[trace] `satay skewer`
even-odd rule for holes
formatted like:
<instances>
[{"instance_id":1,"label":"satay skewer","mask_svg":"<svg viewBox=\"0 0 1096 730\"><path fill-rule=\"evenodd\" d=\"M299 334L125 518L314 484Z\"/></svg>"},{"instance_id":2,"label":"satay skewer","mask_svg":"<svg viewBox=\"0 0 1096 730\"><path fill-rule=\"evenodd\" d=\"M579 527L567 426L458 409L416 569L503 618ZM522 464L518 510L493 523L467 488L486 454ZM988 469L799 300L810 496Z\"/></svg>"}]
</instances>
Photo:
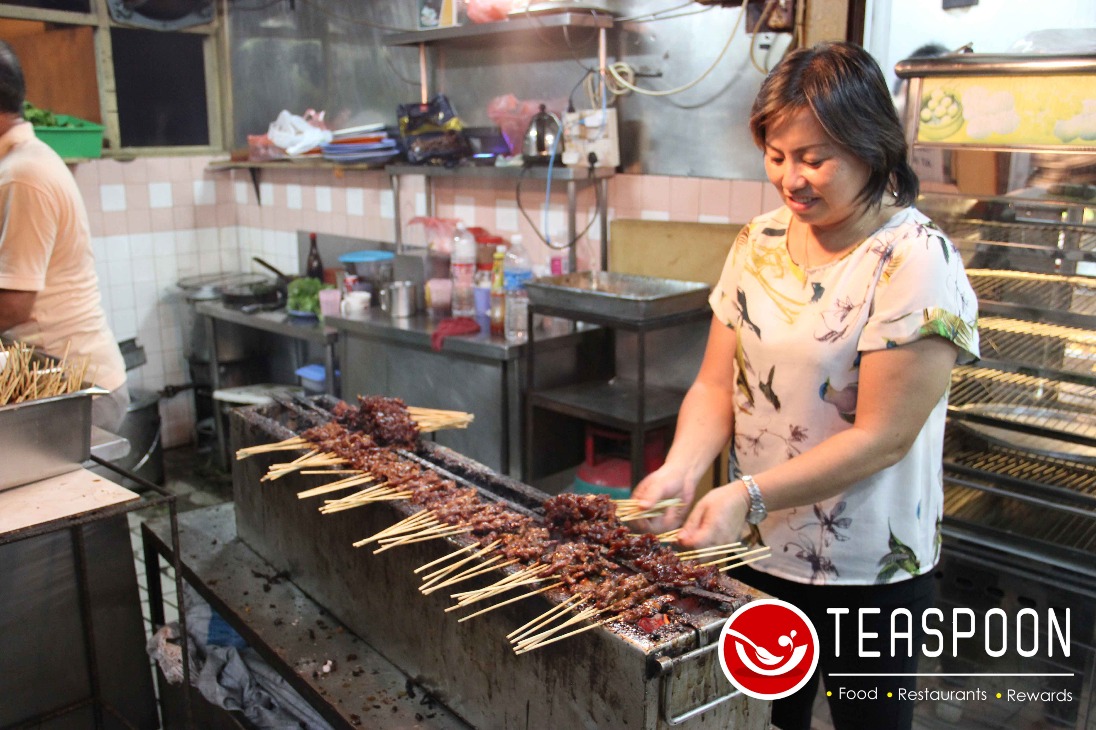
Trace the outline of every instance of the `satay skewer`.
<instances>
[{"instance_id":1,"label":"satay skewer","mask_svg":"<svg viewBox=\"0 0 1096 730\"><path fill-rule=\"evenodd\" d=\"M240 460L254 455L285 450L290 450L310 447L311 442L299 436L294 436L279 442L252 446L239 449L236 452L236 459Z\"/></svg>"},{"instance_id":2,"label":"satay skewer","mask_svg":"<svg viewBox=\"0 0 1096 730\"><path fill-rule=\"evenodd\" d=\"M709 567L739 560L752 556L764 553L763 557L768 557L771 553L770 548L766 546L745 552L739 552L733 555L706 562L700 563L700 567Z\"/></svg>"},{"instance_id":3,"label":"satay skewer","mask_svg":"<svg viewBox=\"0 0 1096 730\"><path fill-rule=\"evenodd\" d=\"M771 556L771 552L760 556L728 565L719 568L719 572L726 572L750 563L765 559Z\"/></svg>"},{"instance_id":4,"label":"satay skewer","mask_svg":"<svg viewBox=\"0 0 1096 730\"><path fill-rule=\"evenodd\" d=\"M677 557L682 560L691 560L715 554L746 550L747 549L739 540L739 542L710 546L693 550L681 551L676 553Z\"/></svg>"},{"instance_id":5,"label":"satay skewer","mask_svg":"<svg viewBox=\"0 0 1096 730\"><path fill-rule=\"evenodd\" d=\"M537 649L583 632L591 630L611 621L614 620L614 616L610 616L583 627L581 627L565 634L547 639L534 644L515 649L514 654L519 655Z\"/></svg>"},{"instance_id":6,"label":"satay skewer","mask_svg":"<svg viewBox=\"0 0 1096 730\"><path fill-rule=\"evenodd\" d=\"M445 561L451 558L477 548L479 544L474 543L459 549L455 552L444 555L417 568L413 572L416 574L437 564Z\"/></svg>"},{"instance_id":7,"label":"satay skewer","mask_svg":"<svg viewBox=\"0 0 1096 730\"><path fill-rule=\"evenodd\" d=\"M298 500L321 495L364 484L369 483L375 479L371 474L355 470L356 476L347 477L331 483L299 492L297 494Z\"/></svg>"},{"instance_id":8,"label":"satay skewer","mask_svg":"<svg viewBox=\"0 0 1096 730\"><path fill-rule=\"evenodd\" d=\"M470 619L501 607L559 587L563 585L562 580L554 583L491 605L487 607L468 615L461 617L457 622L463 622Z\"/></svg>"},{"instance_id":9,"label":"satay skewer","mask_svg":"<svg viewBox=\"0 0 1096 730\"><path fill-rule=\"evenodd\" d=\"M492 551L502 540L495 540L472 554L450 565L440 569L423 577L423 582L420 587L420 591L427 589L433 584L452 574L462 566L478 558L482 558ZM463 550L442 557L447 558L457 557ZM474 548L478 546L474 544L469 548Z\"/></svg>"},{"instance_id":10,"label":"satay skewer","mask_svg":"<svg viewBox=\"0 0 1096 730\"><path fill-rule=\"evenodd\" d=\"M373 551L373 555L398 546L462 534L470 532L473 528L457 526L445 525L446 526L411 534L410 536L380 540L381 547Z\"/></svg>"},{"instance_id":11,"label":"satay skewer","mask_svg":"<svg viewBox=\"0 0 1096 730\"><path fill-rule=\"evenodd\" d=\"M494 560L505 556L495 556L490 560L478 566L479 570L465 571L460 574L440 583L434 585L422 592L426 595L439 589L483 574L498 569L520 562L520 560L516 558L500 563L488 565L488 563L494 563Z\"/></svg>"},{"instance_id":12,"label":"satay skewer","mask_svg":"<svg viewBox=\"0 0 1096 730\"><path fill-rule=\"evenodd\" d=\"M391 536L405 532L414 531L432 522L436 524L439 522L431 510L425 510L415 513L367 538L354 542L353 547L359 547L387 536Z\"/></svg>"},{"instance_id":13,"label":"satay skewer","mask_svg":"<svg viewBox=\"0 0 1096 730\"><path fill-rule=\"evenodd\" d=\"M550 621L555 614L568 610L568 606L584 600L584 596L580 594L574 594L558 604L554 605L544 612L517 629L508 634L507 638L514 642L543 626L546 622Z\"/></svg>"}]
</instances>

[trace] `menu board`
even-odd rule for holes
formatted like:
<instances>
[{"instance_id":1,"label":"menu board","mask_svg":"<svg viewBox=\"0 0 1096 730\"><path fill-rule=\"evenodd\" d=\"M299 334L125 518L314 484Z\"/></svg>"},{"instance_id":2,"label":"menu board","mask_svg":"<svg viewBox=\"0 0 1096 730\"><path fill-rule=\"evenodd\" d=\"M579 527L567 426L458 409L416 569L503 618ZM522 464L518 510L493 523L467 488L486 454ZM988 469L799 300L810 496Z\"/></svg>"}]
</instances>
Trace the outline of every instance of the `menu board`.
<instances>
[{"instance_id":1,"label":"menu board","mask_svg":"<svg viewBox=\"0 0 1096 730\"><path fill-rule=\"evenodd\" d=\"M983 76L927 77L923 79L919 110L917 137L919 142L990 146L1033 146L1072 149L1096 147L1096 74L1082 75L1028 76Z\"/></svg>"}]
</instances>

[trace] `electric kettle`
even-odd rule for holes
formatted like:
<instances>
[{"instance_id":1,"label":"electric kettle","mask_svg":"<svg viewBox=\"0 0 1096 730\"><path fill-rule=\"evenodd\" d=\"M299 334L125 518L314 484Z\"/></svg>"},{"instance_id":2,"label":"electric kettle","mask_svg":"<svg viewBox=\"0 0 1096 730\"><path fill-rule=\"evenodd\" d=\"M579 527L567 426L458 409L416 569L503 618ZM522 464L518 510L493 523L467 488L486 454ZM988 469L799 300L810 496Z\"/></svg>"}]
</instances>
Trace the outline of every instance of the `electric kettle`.
<instances>
[{"instance_id":1,"label":"electric kettle","mask_svg":"<svg viewBox=\"0 0 1096 730\"><path fill-rule=\"evenodd\" d=\"M545 105L541 103L538 113L534 115L524 136L523 149L523 159L526 164L547 164L551 162L559 164L561 155L563 151L562 124L557 116L547 111Z\"/></svg>"}]
</instances>

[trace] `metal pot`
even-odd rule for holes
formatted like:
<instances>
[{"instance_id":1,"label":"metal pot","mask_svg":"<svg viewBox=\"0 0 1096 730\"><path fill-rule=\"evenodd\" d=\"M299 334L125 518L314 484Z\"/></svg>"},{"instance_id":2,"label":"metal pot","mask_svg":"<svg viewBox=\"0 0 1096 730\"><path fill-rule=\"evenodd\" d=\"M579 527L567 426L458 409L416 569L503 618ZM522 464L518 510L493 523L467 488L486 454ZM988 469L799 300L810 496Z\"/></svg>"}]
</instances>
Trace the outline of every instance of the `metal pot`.
<instances>
[{"instance_id":1,"label":"metal pot","mask_svg":"<svg viewBox=\"0 0 1096 730\"><path fill-rule=\"evenodd\" d=\"M270 281L261 274L227 272L216 274L192 276L179 280L176 285L184 294L179 300L179 318L184 358L208 363L212 357L212 348L208 337L204 318L198 316L195 309L197 303L221 301L225 288L252 285ZM258 342L259 331L226 322L219 322L216 327L218 356L221 363L246 359L252 355Z\"/></svg>"}]
</instances>

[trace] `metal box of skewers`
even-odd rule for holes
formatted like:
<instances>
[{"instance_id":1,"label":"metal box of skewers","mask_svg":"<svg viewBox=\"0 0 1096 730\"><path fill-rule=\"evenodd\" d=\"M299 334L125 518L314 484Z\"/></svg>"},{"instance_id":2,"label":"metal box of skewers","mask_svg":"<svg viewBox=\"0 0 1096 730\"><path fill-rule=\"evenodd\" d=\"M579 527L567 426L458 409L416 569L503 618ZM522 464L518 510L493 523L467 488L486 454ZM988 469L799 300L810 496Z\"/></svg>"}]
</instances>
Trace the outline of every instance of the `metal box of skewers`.
<instances>
[{"instance_id":1,"label":"metal box of skewers","mask_svg":"<svg viewBox=\"0 0 1096 730\"><path fill-rule=\"evenodd\" d=\"M560 603L538 594L475 617L455 611L450 592L476 590L494 583L508 571L496 569L445 590L423 592L420 582L448 555L469 546L460 534L373 553L378 543L354 547L414 512L406 502L388 501L326 515L317 508L324 498L300 499L298 494L324 483L322 476L292 473L272 481L263 479L273 465L291 460L284 451L237 460L232 471L238 537L441 702L476 727L734 728L768 730L770 704L738 694L720 671L717 648L720 630L733 609L760 594L736 581L732 602L699 610L684 621L651 634L632 626L607 624L532 651L515 652L510 636ZM487 502L497 501L530 515L549 495L494 472L443 447L424 441L415 452L400 451L401 458L412 460L463 486L474 486ZM233 410L230 433L234 450L289 439L312 425L281 403ZM286 627L293 625L293 615L285 615Z\"/></svg>"},{"instance_id":2,"label":"metal box of skewers","mask_svg":"<svg viewBox=\"0 0 1096 730\"><path fill-rule=\"evenodd\" d=\"M92 396L107 393L103 389L81 383L75 391L69 387L45 388L43 392L68 391L45 397L29 397L27 392L8 392L22 387L12 383L12 378L17 376L14 361L7 357L7 349L0 348L4 355L0 364L0 418L0 461L4 466L0 471L0 491L76 470L90 457L91 413ZM30 359L31 365L43 374L56 375L56 368L61 367L52 359L35 352Z\"/></svg>"}]
</instances>

